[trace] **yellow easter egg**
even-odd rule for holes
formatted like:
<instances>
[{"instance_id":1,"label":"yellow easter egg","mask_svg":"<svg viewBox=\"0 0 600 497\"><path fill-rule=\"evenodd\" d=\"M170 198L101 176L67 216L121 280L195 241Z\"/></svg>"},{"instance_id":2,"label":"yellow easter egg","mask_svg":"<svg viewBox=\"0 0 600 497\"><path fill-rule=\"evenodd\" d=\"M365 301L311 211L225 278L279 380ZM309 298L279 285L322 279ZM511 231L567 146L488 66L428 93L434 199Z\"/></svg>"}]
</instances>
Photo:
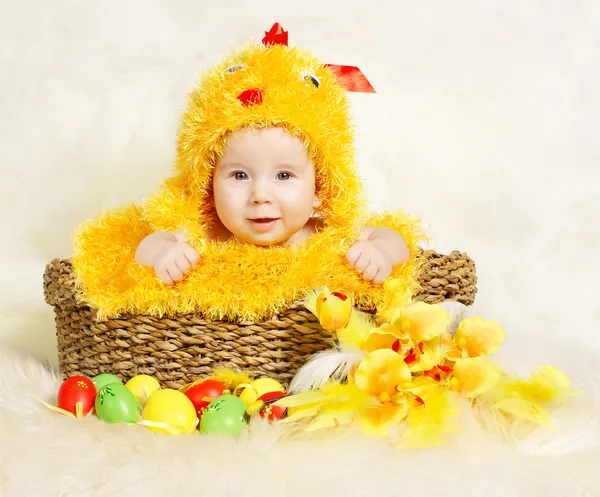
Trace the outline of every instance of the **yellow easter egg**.
<instances>
[{"instance_id":1,"label":"yellow easter egg","mask_svg":"<svg viewBox=\"0 0 600 497\"><path fill-rule=\"evenodd\" d=\"M243 401L246 406L249 406L253 404L258 398L258 394L254 388L250 386L244 388L241 392L239 396L239 399Z\"/></svg>"},{"instance_id":2,"label":"yellow easter egg","mask_svg":"<svg viewBox=\"0 0 600 497\"><path fill-rule=\"evenodd\" d=\"M143 409L143 421L147 421L146 425L150 430L158 433L173 434L178 435L184 433L192 433L198 424L198 420L194 406L190 399L180 391L172 389L160 389L149 397Z\"/></svg>"},{"instance_id":3,"label":"yellow easter egg","mask_svg":"<svg viewBox=\"0 0 600 497\"><path fill-rule=\"evenodd\" d=\"M138 375L131 378L125 385L134 395L137 401L143 405L151 395L152 395L160 389L160 383L154 378L147 375Z\"/></svg>"}]
</instances>

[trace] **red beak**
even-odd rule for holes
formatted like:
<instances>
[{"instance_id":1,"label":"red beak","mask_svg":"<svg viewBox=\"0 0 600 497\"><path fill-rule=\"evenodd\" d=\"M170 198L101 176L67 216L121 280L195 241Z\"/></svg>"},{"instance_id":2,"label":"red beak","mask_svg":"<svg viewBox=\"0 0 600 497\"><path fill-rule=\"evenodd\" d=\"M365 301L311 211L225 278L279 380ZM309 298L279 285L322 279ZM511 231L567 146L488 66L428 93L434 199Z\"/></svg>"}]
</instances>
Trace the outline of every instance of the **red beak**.
<instances>
[{"instance_id":1,"label":"red beak","mask_svg":"<svg viewBox=\"0 0 600 497\"><path fill-rule=\"evenodd\" d=\"M262 89L250 89L252 90L247 90L241 93L237 98L241 101L244 106L254 105L258 105L262 103L263 96L264 92Z\"/></svg>"}]
</instances>

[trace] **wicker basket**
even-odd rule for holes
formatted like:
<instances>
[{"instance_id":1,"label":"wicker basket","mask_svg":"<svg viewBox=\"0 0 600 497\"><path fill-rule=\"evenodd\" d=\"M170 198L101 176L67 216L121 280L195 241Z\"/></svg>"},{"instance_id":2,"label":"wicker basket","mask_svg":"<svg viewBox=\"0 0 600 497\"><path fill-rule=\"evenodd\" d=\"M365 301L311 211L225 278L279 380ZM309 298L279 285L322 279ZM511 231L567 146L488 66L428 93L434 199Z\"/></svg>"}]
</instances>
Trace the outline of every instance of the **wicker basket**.
<instances>
[{"instance_id":1,"label":"wicker basket","mask_svg":"<svg viewBox=\"0 0 600 497\"><path fill-rule=\"evenodd\" d=\"M163 387L177 388L210 374L216 366L247 371L256 377L267 376L276 379L286 386L296 372L310 356L331 346L330 338L320 326L317 319L299 302L294 303L289 309L270 320L257 323L234 323L223 321L209 321L198 315L182 315L175 319L136 315L129 315L101 322L96 322L94 310L76 301L74 279L70 260L55 259L47 265L44 276L44 291L46 302L54 308L59 357L59 369L64 378L75 375L94 376L101 373L113 373L125 381L135 375L146 374L155 376ZM473 303L476 291L475 264L466 254L454 251L448 255L441 255L434 251L426 251L421 254L425 259L419 279L422 287L417 299L430 303L453 300L469 305Z\"/></svg>"}]
</instances>

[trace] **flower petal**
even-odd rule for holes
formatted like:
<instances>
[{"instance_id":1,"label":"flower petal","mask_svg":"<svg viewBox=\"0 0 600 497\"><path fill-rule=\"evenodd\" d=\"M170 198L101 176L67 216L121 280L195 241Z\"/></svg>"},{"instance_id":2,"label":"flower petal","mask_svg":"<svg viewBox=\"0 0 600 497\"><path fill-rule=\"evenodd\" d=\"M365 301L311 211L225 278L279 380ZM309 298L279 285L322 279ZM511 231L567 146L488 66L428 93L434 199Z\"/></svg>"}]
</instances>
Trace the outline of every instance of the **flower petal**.
<instances>
[{"instance_id":1,"label":"flower petal","mask_svg":"<svg viewBox=\"0 0 600 497\"><path fill-rule=\"evenodd\" d=\"M371 352L378 349L391 349L394 342L401 336L401 331L392 325L386 323L377 328L373 328L368 334L362 347L366 352Z\"/></svg>"},{"instance_id":2,"label":"flower petal","mask_svg":"<svg viewBox=\"0 0 600 497\"><path fill-rule=\"evenodd\" d=\"M440 306L428 304L424 302L416 302L402 308L400 317L393 323L399 328L406 331L414 342L428 341L440 336L445 332L451 320L450 314Z\"/></svg>"},{"instance_id":3,"label":"flower petal","mask_svg":"<svg viewBox=\"0 0 600 497\"><path fill-rule=\"evenodd\" d=\"M344 328L348 325L352 312L353 306L352 300L342 293L337 292L333 292L329 294L320 293L317 298L316 306L317 316L322 327L327 330L332 331Z\"/></svg>"},{"instance_id":4,"label":"flower petal","mask_svg":"<svg viewBox=\"0 0 600 497\"><path fill-rule=\"evenodd\" d=\"M497 351L506 337L506 332L497 322L490 320L485 320L479 317L471 317L462 321L459 326L454 337L454 342L462 349L467 352L468 357L476 357L486 355L491 355Z\"/></svg>"},{"instance_id":5,"label":"flower petal","mask_svg":"<svg viewBox=\"0 0 600 497\"><path fill-rule=\"evenodd\" d=\"M352 349L357 347L363 349L366 338L375 325L375 322L372 315L353 308L347 327L336 330L336 331L341 347L344 350Z\"/></svg>"},{"instance_id":6,"label":"flower petal","mask_svg":"<svg viewBox=\"0 0 600 497\"><path fill-rule=\"evenodd\" d=\"M386 436L391 429L395 426L397 427L405 418L408 412L408 402L402 402L398 404L391 403L384 405L366 409L363 414L362 425L363 433L373 436Z\"/></svg>"},{"instance_id":7,"label":"flower petal","mask_svg":"<svg viewBox=\"0 0 600 497\"><path fill-rule=\"evenodd\" d=\"M391 396L397 392L396 388L403 389L409 386L412 380L411 373L408 367L401 356L397 353L390 349L378 349L365 356L358 366L354 376L354 382L359 389L371 395L379 397L381 393L386 392Z\"/></svg>"},{"instance_id":8,"label":"flower petal","mask_svg":"<svg viewBox=\"0 0 600 497\"><path fill-rule=\"evenodd\" d=\"M453 347L455 347L450 336L444 333L440 336L426 342L419 342L420 346L419 349L420 353L416 353L417 360L414 364L409 364L412 373L430 370L435 366L443 363L449 350Z\"/></svg>"},{"instance_id":9,"label":"flower petal","mask_svg":"<svg viewBox=\"0 0 600 497\"><path fill-rule=\"evenodd\" d=\"M477 358L458 359L455 363L453 369L453 378L451 382L457 390L469 398L477 397L491 389L497 385L503 373L500 367L492 362L476 357Z\"/></svg>"},{"instance_id":10,"label":"flower petal","mask_svg":"<svg viewBox=\"0 0 600 497\"><path fill-rule=\"evenodd\" d=\"M426 371L431 369L436 366L437 363L435 354L429 349L424 349L423 353L416 353L416 361L409 364L409 368L412 373Z\"/></svg>"}]
</instances>

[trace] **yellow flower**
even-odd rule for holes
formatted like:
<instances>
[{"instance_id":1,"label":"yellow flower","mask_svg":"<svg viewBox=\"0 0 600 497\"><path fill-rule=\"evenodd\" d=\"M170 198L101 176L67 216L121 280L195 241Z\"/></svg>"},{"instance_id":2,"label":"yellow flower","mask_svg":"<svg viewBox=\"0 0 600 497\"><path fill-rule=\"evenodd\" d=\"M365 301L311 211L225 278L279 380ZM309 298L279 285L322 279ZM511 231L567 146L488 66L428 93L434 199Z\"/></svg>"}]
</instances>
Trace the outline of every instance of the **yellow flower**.
<instances>
[{"instance_id":1,"label":"yellow flower","mask_svg":"<svg viewBox=\"0 0 600 497\"><path fill-rule=\"evenodd\" d=\"M440 336L426 342L419 342L418 347L412 350L414 354L406 357L407 363L412 373L420 372L424 372L426 376L430 376L438 381L442 380L434 375L448 376L445 362L446 355L454 346L451 337L445 333Z\"/></svg>"},{"instance_id":2,"label":"yellow flower","mask_svg":"<svg viewBox=\"0 0 600 497\"><path fill-rule=\"evenodd\" d=\"M384 403L401 390L409 387L412 381L411 372L401 356L397 353L390 349L378 349L366 355L359 364L354 376L354 381L357 387L368 394L377 397Z\"/></svg>"},{"instance_id":3,"label":"yellow flower","mask_svg":"<svg viewBox=\"0 0 600 497\"><path fill-rule=\"evenodd\" d=\"M397 426L406 416L409 411L412 402L419 402L416 396L405 391L412 385L412 377L407 365L399 354L390 349L379 349L368 354L360 363L353 376L355 386L376 400L375 404L369 405L362 411L362 427L365 433L382 436L386 435L388 427Z\"/></svg>"},{"instance_id":4,"label":"yellow flower","mask_svg":"<svg viewBox=\"0 0 600 497\"><path fill-rule=\"evenodd\" d=\"M445 352L453 346L450 337L444 334L450 321L450 314L439 306L417 302L412 304L405 305L398 310L398 315L392 323L383 322L378 328L372 328L367 335L361 348L367 352L371 352L379 349L392 349L403 357L411 372L417 372L429 370L443 361Z\"/></svg>"},{"instance_id":5,"label":"yellow flower","mask_svg":"<svg viewBox=\"0 0 600 497\"><path fill-rule=\"evenodd\" d=\"M451 387L467 397L468 398L474 398L480 396L497 385L503 373L500 367L492 362L478 357L473 358L457 359L453 367L450 383Z\"/></svg>"},{"instance_id":6,"label":"yellow flower","mask_svg":"<svg viewBox=\"0 0 600 497\"><path fill-rule=\"evenodd\" d=\"M494 354L500 347L506 336L506 332L499 324L491 320L485 320L479 317L472 317L464 320L460 323L453 340L457 348L447 354L447 358L453 360L460 357L465 358L470 358Z\"/></svg>"},{"instance_id":7,"label":"yellow flower","mask_svg":"<svg viewBox=\"0 0 600 497\"><path fill-rule=\"evenodd\" d=\"M393 349L395 342L404 341L408 344L408 339L404 340L404 334L393 325L389 323L384 323L377 328L372 328L367 335L361 348L368 353L380 349Z\"/></svg>"},{"instance_id":8,"label":"yellow flower","mask_svg":"<svg viewBox=\"0 0 600 497\"><path fill-rule=\"evenodd\" d=\"M450 314L440 306L428 304L424 302L417 302L406 305L401 308L399 316L391 323L408 335L415 343L428 341L440 336L445 332L451 320Z\"/></svg>"},{"instance_id":9,"label":"yellow flower","mask_svg":"<svg viewBox=\"0 0 600 497\"><path fill-rule=\"evenodd\" d=\"M320 293L317 299L316 306L316 313L320 323L323 328L329 331L335 331L347 326L351 316L353 308L352 300L342 293L337 292L333 292L328 295L324 293Z\"/></svg>"}]
</instances>

